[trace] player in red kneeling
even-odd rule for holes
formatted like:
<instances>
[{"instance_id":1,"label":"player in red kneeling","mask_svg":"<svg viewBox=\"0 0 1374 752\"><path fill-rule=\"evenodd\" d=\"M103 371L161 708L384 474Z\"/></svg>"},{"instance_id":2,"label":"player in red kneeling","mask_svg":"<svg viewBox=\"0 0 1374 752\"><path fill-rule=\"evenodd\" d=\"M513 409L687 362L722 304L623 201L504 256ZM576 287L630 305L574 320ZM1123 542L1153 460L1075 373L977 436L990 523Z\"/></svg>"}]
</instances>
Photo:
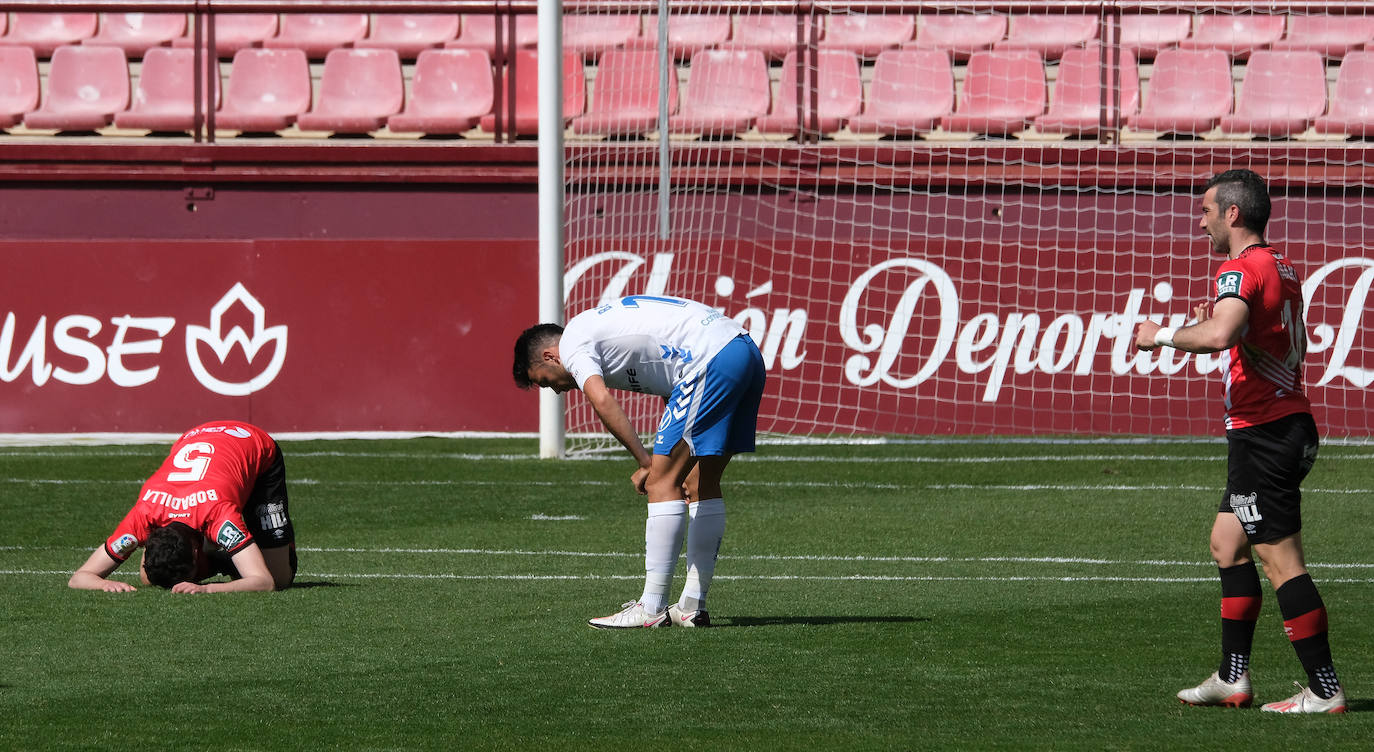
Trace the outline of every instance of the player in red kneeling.
<instances>
[{"instance_id":1,"label":"player in red kneeling","mask_svg":"<svg viewBox=\"0 0 1374 752\"><path fill-rule=\"evenodd\" d=\"M195 427L180 437L157 472L143 485L136 502L112 534L69 579L70 588L126 592L136 590L131 584L107 578L140 546L146 548L140 569L142 582L184 593L280 590L292 585L297 567L294 530L290 520L283 457L275 441L264 430L240 421L216 421ZM229 574L231 581L199 584L200 580L214 573Z\"/></svg>"},{"instance_id":2,"label":"player in red kneeling","mask_svg":"<svg viewBox=\"0 0 1374 752\"><path fill-rule=\"evenodd\" d=\"M1215 277L1215 302L1196 306L1197 323L1174 330L1145 320L1136 331L1136 345L1144 351L1167 345L1191 353L1225 352L1222 364L1228 459L1227 485L1211 532L1210 549L1220 569L1222 658L1220 668L1200 685L1179 691L1179 700L1194 705L1250 706L1254 696L1248 667L1262 592L1253 557L1256 553L1275 591L1286 632L1310 681L1294 697L1262 706L1265 711L1289 713L1344 713L1348 705L1335 671L1328 640L1326 608L1305 565L1301 536L1300 485L1314 464L1318 450L1318 433L1303 386L1301 369L1306 350L1302 284L1291 262L1262 238L1272 208L1266 185L1258 175L1248 170L1227 170L1208 181L1203 197L1201 225L1216 252L1226 256Z\"/></svg>"}]
</instances>

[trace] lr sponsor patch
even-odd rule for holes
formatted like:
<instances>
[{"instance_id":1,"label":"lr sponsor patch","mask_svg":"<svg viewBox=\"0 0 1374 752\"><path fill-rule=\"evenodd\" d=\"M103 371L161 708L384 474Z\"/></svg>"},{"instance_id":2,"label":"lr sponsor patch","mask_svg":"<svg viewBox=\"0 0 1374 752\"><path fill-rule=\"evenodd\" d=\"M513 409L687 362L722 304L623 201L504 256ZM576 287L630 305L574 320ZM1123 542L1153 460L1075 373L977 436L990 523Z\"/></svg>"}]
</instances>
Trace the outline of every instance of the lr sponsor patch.
<instances>
[{"instance_id":1,"label":"lr sponsor patch","mask_svg":"<svg viewBox=\"0 0 1374 752\"><path fill-rule=\"evenodd\" d=\"M111 545L111 549L117 556L126 557L138 547L138 539L133 534L124 534Z\"/></svg>"},{"instance_id":2,"label":"lr sponsor patch","mask_svg":"<svg viewBox=\"0 0 1374 752\"><path fill-rule=\"evenodd\" d=\"M1217 297L1220 298L1226 296L1240 296L1243 279L1243 273L1239 271L1228 271L1219 275L1216 282L1217 286Z\"/></svg>"},{"instance_id":3,"label":"lr sponsor patch","mask_svg":"<svg viewBox=\"0 0 1374 752\"><path fill-rule=\"evenodd\" d=\"M246 534L230 521L226 520L221 525L216 535L215 541L220 548L231 551L237 547L246 539Z\"/></svg>"}]
</instances>

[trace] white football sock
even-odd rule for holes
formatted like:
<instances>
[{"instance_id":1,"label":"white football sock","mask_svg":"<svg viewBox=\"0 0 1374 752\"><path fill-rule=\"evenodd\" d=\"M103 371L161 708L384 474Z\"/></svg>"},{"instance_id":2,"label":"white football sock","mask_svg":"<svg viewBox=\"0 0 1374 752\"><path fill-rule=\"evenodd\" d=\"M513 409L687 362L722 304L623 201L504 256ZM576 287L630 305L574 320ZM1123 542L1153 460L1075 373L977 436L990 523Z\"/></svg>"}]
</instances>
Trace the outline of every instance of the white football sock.
<instances>
[{"instance_id":1,"label":"white football sock","mask_svg":"<svg viewBox=\"0 0 1374 752\"><path fill-rule=\"evenodd\" d=\"M682 595L677 605L686 612L705 609L706 596L710 586L719 550L725 529L726 513L723 498L706 499L688 506L691 520L687 536L687 573Z\"/></svg>"},{"instance_id":2,"label":"white football sock","mask_svg":"<svg viewBox=\"0 0 1374 752\"><path fill-rule=\"evenodd\" d=\"M687 503L681 500L649 503L645 531L645 565L646 573L644 590L640 600L647 612L658 613L666 608L673 575L687 525Z\"/></svg>"}]
</instances>

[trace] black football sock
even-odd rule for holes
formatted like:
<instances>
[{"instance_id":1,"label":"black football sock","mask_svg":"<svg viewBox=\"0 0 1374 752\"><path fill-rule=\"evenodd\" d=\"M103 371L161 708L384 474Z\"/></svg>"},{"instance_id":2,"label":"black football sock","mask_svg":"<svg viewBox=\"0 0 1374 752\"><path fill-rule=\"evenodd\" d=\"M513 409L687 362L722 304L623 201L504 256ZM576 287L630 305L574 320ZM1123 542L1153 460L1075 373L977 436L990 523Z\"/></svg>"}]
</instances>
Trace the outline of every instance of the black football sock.
<instances>
[{"instance_id":1,"label":"black football sock","mask_svg":"<svg viewBox=\"0 0 1374 752\"><path fill-rule=\"evenodd\" d=\"M1275 591L1284 621L1284 629L1308 676L1310 689L1325 700L1341 689L1335 672L1328 639L1327 613L1316 586L1308 573L1289 580Z\"/></svg>"},{"instance_id":2,"label":"black football sock","mask_svg":"<svg viewBox=\"0 0 1374 752\"><path fill-rule=\"evenodd\" d=\"M1255 562L1247 563L1219 569L1222 590L1221 609L1221 630L1222 658L1218 673L1220 680L1233 684L1248 668L1256 624L1262 606L1262 590Z\"/></svg>"}]
</instances>

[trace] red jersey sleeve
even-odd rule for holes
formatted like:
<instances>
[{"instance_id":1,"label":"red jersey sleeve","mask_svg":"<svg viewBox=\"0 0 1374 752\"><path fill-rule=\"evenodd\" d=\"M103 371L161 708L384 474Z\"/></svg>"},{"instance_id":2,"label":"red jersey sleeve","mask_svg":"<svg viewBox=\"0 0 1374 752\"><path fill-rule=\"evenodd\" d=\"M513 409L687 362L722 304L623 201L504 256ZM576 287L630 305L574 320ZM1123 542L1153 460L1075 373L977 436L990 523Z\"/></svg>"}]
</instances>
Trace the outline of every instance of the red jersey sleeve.
<instances>
[{"instance_id":1,"label":"red jersey sleeve","mask_svg":"<svg viewBox=\"0 0 1374 752\"><path fill-rule=\"evenodd\" d=\"M1236 297L1248 303L1254 301L1261 284L1260 274L1256 273L1237 259L1225 261L1220 267L1215 280L1215 300L1220 300L1227 297Z\"/></svg>"},{"instance_id":2,"label":"red jersey sleeve","mask_svg":"<svg viewBox=\"0 0 1374 752\"><path fill-rule=\"evenodd\" d=\"M213 513L206 516L201 532L209 540L231 555L240 551L253 541L239 509L227 504L221 504Z\"/></svg>"},{"instance_id":3,"label":"red jersey sleeve","mask_svg":"<svg viewBox=\"0 0 1374 752\"><path fill-rule=\"evenodd\" d=\"M106 541L104 545L107 554L117 561L123 562L140 546L145 542L152 526L150 521L139 506L135 505L126 515Z\"/></svg>"}]
</instances>

